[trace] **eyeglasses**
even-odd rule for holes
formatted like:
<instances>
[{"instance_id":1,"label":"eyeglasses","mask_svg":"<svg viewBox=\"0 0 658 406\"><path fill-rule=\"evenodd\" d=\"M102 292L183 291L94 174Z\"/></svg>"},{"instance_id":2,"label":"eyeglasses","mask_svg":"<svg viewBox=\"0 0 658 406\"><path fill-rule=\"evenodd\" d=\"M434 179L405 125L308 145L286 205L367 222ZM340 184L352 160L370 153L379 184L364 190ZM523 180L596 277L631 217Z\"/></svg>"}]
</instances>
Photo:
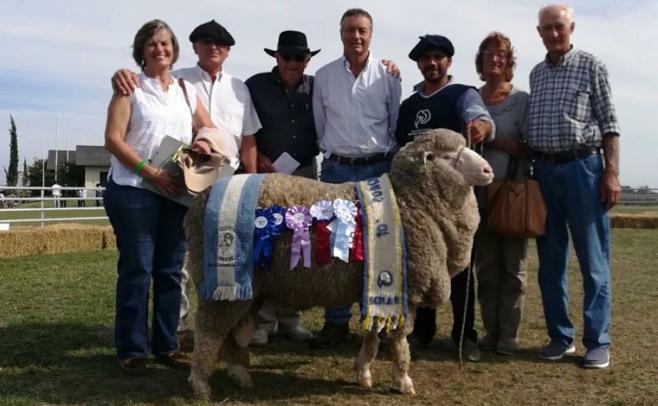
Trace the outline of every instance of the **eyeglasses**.
<instances>
[{"instance_id":1,"label":"eyeglasses","mask_svg":"<svg viewBox=\"0 0 658 406\"><path fill-rule=\"evenodd\" d=\"M489 59L493 59L494 57L498 57L498 59L507 59L509 53L506 51L484 51L483 54L484 57Z\"/></svg>"},{"instance_id":2,"label":"eyeglasses","mask_svg":"<svg viewBox=\"0 0 658 406\"><path fill-rule=\"evenodd\" d=\"M296 62L303 62L307 59L307 54L297 53L299 54L280 53L282 54L279 54L284 61L289 62L294 59Z\"/></svg>"}]
</instances>

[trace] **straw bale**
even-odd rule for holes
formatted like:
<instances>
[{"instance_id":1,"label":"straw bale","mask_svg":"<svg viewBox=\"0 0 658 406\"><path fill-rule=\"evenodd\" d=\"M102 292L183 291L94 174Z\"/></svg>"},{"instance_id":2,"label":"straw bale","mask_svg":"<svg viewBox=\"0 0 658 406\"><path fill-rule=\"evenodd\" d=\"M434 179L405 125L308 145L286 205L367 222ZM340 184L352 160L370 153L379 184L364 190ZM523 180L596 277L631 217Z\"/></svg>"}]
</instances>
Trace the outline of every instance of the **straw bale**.
<instances>
[{"instance_id":1,"label":"straw bale","mask_svg":"<svg viewBox=\"0 0 658 406\"><path fill-rule=\"evenodd\" d=\"M620 228L629 228L650 229L654 229L658 228L658 216L654 215L642 214L612 214L611 217L611 227Z\"/></svg>"},{"instance_id":2,"label":"straw bale","mask_svg":"<svg viewBox=\"0 0 658 406\"><path fill-rule=\"evenodd\" d=\"M51 253L72 252L85 250L110 249L115 249L115 238L111 226L100 226L77 224L58 224L39 228L23 228L0 233L0 257L7 257L40 254Z\"/></svg>"}]
</instances>

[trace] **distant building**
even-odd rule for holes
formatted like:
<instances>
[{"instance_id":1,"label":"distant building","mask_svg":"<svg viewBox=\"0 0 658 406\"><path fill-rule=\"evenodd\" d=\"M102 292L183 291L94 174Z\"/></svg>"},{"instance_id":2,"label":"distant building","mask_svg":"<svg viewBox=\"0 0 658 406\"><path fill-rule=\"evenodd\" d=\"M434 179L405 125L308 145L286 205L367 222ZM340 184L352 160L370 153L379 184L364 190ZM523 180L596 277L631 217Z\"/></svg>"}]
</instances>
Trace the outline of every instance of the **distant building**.
<instances>
[{"instance_id":1,"label":"distant building","mask_svg":"<svg viewBox=\"0 0 658 406\"><path fill-rule=\"evenodd\" d=\"M71 151L61 150L57 150L57 165L67 162L84 168L84 188L95 188L98 182L104 187L106 186L108 173L110 166L110 153L102 146L77 145L75 151ZM49 150L46 167L47 170L55 170L55 150Z\"/></svg>"}]
</instances>

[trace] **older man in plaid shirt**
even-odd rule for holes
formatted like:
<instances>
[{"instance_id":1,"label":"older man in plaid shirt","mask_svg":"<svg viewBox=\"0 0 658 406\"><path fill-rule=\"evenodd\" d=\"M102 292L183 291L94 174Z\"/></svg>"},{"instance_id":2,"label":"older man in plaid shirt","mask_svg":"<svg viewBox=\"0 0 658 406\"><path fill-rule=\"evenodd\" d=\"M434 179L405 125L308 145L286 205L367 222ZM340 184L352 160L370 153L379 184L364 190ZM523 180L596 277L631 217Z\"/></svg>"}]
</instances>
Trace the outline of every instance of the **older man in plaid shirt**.
<instances>
[{"instance_id":1,"label":"older man in plaid shirt","mask_svg":"<svg viewBox=\"0 0 658 406\"><path fill-rule=\"evenodd\" d=\"M546 59L534 68L530 76L530 125L528 143L536 158L535 175L541 186L548 210L547 234L538 239L539 271L539 282L550 343L540 351L539 357L546 360L559 360L564 354L575 353L574 328L568 314L567 269L570 233L579 260L585 296L583 304L584 322L583 341L586 351L582 366L589 368L604 368L609 365L611 298L609 255L610 234L608 212L618 201L621 189L619 183L619 128L612 100L606 69L603 64L590 54L574 48L569 41L575 27L572 8L565 5L549 5L540 10L538 31L548 52Z\"/></svg>"}]
</instances>

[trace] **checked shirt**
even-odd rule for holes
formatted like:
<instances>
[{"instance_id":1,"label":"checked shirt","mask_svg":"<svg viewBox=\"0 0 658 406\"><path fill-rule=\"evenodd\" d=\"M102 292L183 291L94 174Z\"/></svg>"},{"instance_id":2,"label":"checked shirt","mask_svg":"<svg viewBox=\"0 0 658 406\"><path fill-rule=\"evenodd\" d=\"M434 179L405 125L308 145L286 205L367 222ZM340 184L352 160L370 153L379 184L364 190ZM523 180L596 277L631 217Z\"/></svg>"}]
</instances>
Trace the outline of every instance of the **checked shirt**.
<instances>
[{"instance_id":1,"label":"checked shirt","mask_svg":"<svg viewBox=\"0 0 658 406\"><path fill-rule=\"evenodd\" d=\"M530 75L529 133L528 138L529 147L533 150L552 153L565 151L586 147L600 147L602 142L602 134L613 133L619 134L620 130L612 100L607 71L604 65L592 55L580 50L572 49L556 64L549 63L547 59L535 66Z\"/></svg>"}]
</instances>

